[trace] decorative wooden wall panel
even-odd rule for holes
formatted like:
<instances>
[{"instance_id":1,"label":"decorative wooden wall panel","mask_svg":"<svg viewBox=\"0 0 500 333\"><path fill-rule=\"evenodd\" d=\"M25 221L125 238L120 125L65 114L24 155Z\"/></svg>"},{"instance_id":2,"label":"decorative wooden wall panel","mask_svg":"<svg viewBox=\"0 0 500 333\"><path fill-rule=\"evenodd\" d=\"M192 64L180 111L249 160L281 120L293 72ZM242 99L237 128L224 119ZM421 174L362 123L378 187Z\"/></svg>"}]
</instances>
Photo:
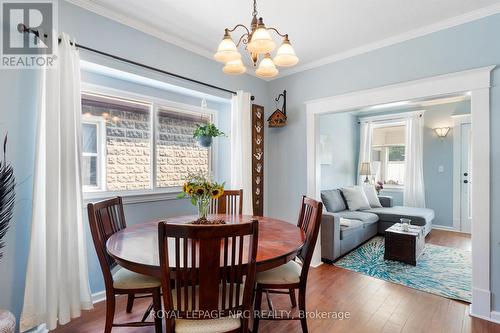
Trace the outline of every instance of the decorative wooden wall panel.
<instances>
[{"instance_id":1,"label":"decorative wooden wall panel","mask_svg":"<svg viewBox=\"0 0 500 333\"><path fill-rule=\"evenodd\" d=\"M263 216L264 191L264 107L253 104L252 107L252 190L253 212L254 216Z\"/></svg>"}]
</instances>

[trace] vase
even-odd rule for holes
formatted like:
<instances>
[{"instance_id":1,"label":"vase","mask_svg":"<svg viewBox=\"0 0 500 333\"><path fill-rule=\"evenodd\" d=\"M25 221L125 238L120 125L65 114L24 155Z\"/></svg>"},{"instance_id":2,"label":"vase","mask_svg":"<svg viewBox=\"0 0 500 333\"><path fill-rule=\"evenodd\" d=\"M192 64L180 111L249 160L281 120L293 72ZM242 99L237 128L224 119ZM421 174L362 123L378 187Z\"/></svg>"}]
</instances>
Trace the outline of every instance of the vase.
<instances>
[{"instance_id":1,"label":"vase","mask_svg":"<svg viewBox=\"0 0 500 333\"><path fill-rule=\"evenodd\" d=\"M213 140L211 136L202 136L198 137L198 142L200 146L207 148L211 146Z\"/></svg>"},{"instance_id":2,"label":"vase","mask_svg":"<svg viewBox=\"0 0 500 333\"><path fill-rule=\"evenodd\" d=\"M201 219L206 219L209 211L210 199L211 198L199 198L197 201L198 214L198 218Z\"/></svg>"}]
</instances>

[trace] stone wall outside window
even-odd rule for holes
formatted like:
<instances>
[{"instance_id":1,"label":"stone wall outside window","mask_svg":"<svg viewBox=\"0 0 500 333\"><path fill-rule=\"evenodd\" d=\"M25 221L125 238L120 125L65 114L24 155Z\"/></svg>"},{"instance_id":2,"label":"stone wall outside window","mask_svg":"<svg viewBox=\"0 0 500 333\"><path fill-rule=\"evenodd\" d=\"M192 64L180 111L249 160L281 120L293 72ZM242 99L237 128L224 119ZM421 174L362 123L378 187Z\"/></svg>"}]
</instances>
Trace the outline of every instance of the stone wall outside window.
<instances>
[{"instance_id":1,"label":"stone wall outside window","mask_svg":"<svg viewBox=\"0 0 500 333\"><path fill-rule=\"evenodd\" d=\"M83 99L82 106L83 121L90 116L100 117L106 120L106 191L138 190L151 188L151 145L150 141L151 133L149 108L132 108L128 111L125 107ZM159 112L158 126L157 157L157 174L156 187L163 187L180 186L188 172L195 172L201 170L208 173L209 159L208 150L198 146L192 135L197 123L206 122L208 118L188 116L179 113Z\"/></svg>"},{"instance_id":2,"label":"stone wall outside window","mask_svg":"<svg viewBox=\"0 0 500 333\"><path fill-rule=\"evenodd\" d=\"M157 187L164 187L181 186L185 177L190 173L201 171L207 174L209 166L209 158L208 149L200 147L196 142L192 135L193 132L196 128L196 124L205 123L209 120L205 117L197 117L190 115L184 115L176 112L160 111L158 114L158 133L159 139L157 142Z\"/></svg>"}]
</instances>

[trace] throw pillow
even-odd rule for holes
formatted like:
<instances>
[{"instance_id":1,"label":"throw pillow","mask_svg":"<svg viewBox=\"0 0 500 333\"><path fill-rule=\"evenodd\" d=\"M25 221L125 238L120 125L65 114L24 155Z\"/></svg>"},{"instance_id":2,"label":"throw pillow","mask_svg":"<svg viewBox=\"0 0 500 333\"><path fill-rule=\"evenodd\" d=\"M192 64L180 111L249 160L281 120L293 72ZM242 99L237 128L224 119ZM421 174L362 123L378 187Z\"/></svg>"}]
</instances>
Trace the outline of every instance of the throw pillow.
<instances>
[{"instance_id":1,"label":"throw pillow","mask_svg":"<svg viewBox=\"0 0 500 333\"><path fill-rule=\"evenodd\" d=\"M342 192L347 202L348 208L351 211L370 209L371 208L368 200L361 186L355 186L351 187L342 188Z\"/></svg>"},{"instance_id":2,"label":"throw pillow","mask_svg":"<svg viewBox=\"0 0 500 333\"><path fill-rule=\"evenodd\" d=\"M340 190L336 189L334 190L325 190L321 191L321 198L324 205L324 206L328 212L337 212L341 211L346 210L346 207L344 201L340 192Z\"/></svg>"},{"instance_id":3,"label":"throw pillow","mask_svg":"<svg viewBox=\"0 0 500 333\"><path fill-rule=\"evenodd\" d=\"M371 185L363 185L363 189L366 196L371 207L372 208L381 208L382 206L378 197L376 190L374 186L370 184Z\"/></svg>"}]
</instances>

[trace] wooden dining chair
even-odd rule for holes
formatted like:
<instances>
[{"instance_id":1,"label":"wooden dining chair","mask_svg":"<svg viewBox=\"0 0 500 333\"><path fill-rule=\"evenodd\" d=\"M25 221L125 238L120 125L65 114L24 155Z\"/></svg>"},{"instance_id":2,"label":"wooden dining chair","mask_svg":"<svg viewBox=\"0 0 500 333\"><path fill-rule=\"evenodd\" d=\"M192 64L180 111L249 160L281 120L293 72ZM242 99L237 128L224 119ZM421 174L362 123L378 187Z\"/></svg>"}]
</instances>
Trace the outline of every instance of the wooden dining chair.
<instances>
[{"instance_id":1,"label":"wooden dining chair","mask_svg":"<svg viewBox=\"0 0 500 333\"><path fill-rule=\"evenodd\" d=\"M270 296L271 293L289 294L292 303L292 307L296 307L295 290L298 289L299 293L299 310L305 314L306 298L306 288L308 272L318 235L321 222L322 210L322 203L304 196L302 198L300 213L297 226L301 228L304 232L306 237L304 244L297 256L300 264L293 260L276 268L258 273L256 277L255 304L255 308L256 312L260 313L263 293L265 293L268 301L269 310L274 311L273 305ZM306 315L301 317L283 318L275 318L278 319L301 320L302 332L308 332ZM254 318L253 331L255 333L258 331L259 321L259 315ZM261 320L273 320L272 316Z\"/></svg>"},{"instance_id":2,"label":"wooden dining chair","mask_svg":"<svg viewBox=\"0 0 500 333\"><path fill-rule=\"evenodd\" d=\"M159 279L149 276L136 273L119 266L116 262L107 252L106 247L106 243L110 236L126 227L122 201L122 197L117 197L111 199L102 201L95 203L89 203L87 207L91 233L104 279L106 294L106 319L104 332L109 333L113 327L130 326L134 327L147 326L155 326L155 333L162 333L162 323L160 318L155 318L154 322L145 322L146 314L142 321L116 324L114 322L116 295L128 295L126 310L128 314L131 312L135 298L152 297L153 301L153 308L157 311L161 310L161 283Z\"/></svg>"},{"instance_id":3,"label":"wooden dining chair","mask_svg":"<svg viewBox=\"0 0 500 333\"><path fill-rule=\"evenodd\" d=\"M248 332L249 316L251 309L256 267L256 258L258 235L258 220L249 223L218 225L185 225L160 223L158 227L159 253L166 327L166 332Z\"/></svg>"},{"instance_id":4,"label":"wooden dining chair","mask_svg":"<svg viewBox=\"0 0 500 333\"><path fill-rule=\"evenodd\" d=\"M212 199L210 203L209 212L211 214L219 214L238 215L242 215L243 195L243 190L241 189L239 190L224 190L224 193L217 199Z\"/></svg>"}]
</instances>

